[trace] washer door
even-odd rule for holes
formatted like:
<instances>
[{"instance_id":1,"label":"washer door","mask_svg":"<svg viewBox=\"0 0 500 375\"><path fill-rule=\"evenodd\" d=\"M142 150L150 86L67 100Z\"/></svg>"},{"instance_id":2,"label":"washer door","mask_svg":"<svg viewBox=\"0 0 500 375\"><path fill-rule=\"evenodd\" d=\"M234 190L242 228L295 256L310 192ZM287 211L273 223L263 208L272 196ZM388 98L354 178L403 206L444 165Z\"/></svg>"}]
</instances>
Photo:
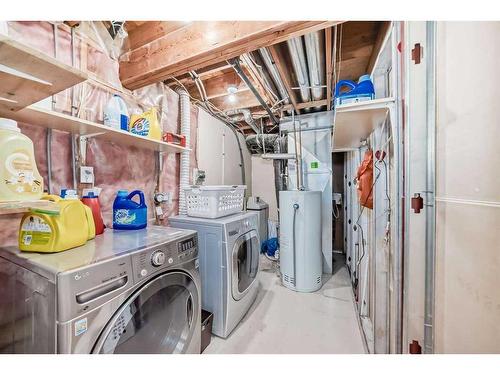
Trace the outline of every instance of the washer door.
<instances>
[{"instance_id":1,"label":"washer door","mask_svg":"<svg viewBox=\"0 0 500 375\"><path fill-rule=\"evenodd\" d=\"M184 353L187 349L195 329L196 319L196 312L199 308L199 297L195 283L190 276L182 272L173 272L160 275L144 285L133 294L116 313L105 328L94 348L93 353L110 354L114 353L127 354Z\"/></svg>"},{"instance_id":2,"label":"washer door","mask_svg":"<svg viewBox=\"0 0 500 375\"><path fill-rule=\"evenodd\" d=\"M246 293L254 282L257 275L259 263L259 248L260 250L258 235L255 230L251 230L238 238L235 242L232 252L232 295L235 300L240 300Z\"/></svg>"}]
</instances>

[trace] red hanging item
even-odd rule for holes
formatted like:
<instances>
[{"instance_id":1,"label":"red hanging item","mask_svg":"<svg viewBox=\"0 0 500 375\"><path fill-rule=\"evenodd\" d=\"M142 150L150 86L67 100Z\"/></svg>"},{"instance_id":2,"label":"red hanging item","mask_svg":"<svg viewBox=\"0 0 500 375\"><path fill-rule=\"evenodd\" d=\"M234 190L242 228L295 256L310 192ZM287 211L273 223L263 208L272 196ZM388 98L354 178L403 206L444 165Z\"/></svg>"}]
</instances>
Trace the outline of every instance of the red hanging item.
<instances>
[{"instance_id":1,"label":"red hanging item","mask_svg":"<svg viewBox=\"0 0 500 375\"><path fill-rule=\"evenodd\" d=\"M357 178L358 182L357 184L358 196L360 205L373 210L373 197L372 193L373 189L373 151L368 149L365 153L363 160L357 171Z\"/></svg>"}]
</instances>

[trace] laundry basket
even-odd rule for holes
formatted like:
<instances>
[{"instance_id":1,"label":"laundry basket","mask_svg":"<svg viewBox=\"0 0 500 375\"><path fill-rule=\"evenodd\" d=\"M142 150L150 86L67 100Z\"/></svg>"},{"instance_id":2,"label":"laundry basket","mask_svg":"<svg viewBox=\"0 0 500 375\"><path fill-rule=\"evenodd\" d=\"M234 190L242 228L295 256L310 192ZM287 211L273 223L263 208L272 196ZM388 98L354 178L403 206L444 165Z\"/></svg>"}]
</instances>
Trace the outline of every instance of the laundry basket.
<instances>
[{"instance_id":1,"label":"laundry basket","mask_svg":"<svg viewBox=\"0 0 500 375\"><path fill-rule=\"evenodd\" d=\"M184 189L185 193L187 206L187 215L192 217L213 218L218 218L242 211L246 186L244 185L235 185L231 186L222 185L218 186L192 186Z\"/></svg>"}]
</instances>

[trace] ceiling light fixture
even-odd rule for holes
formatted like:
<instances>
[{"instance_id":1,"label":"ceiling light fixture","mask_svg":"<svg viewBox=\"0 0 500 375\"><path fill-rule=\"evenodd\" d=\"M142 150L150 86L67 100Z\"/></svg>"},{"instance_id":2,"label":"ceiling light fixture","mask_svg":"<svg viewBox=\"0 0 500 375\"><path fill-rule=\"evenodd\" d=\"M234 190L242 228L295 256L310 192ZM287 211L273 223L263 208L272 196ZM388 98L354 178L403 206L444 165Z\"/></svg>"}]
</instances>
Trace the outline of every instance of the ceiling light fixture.
<instances>
[{"instance_id":1,"label":"ceiling light fixture","mask_svg":"<svg viewBox=\"0 0 500 375\"><path fill-rule=\"evenodd\" d=\"M231 103L235 103L237 100L236 95L232 94L231 93L228 97L228 101Z\"/></svg>"},{"instance_id":2,"label":"ceiling light fixture","mask_svg":"<svg viewBox=\"0 0 500 375\"><path fill-rule=\"evenodd\" d=\"M235 86L237 85L229 85L227 88L227 92L230 94L235 94L238 90L239 89Z\"/></svg>"}]
</instances>

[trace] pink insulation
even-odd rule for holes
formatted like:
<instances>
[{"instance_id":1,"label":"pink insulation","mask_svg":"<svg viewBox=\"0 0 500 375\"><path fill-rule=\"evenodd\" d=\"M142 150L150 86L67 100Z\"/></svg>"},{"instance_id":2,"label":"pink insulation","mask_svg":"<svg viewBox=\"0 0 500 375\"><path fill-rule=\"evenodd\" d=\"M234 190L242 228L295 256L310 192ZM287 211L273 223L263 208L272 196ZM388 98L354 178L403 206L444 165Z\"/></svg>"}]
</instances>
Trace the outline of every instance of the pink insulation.
<instances>
[{"instance_id":1,"label":"pink insulation","mask_svg":"<svg viewBox=\"0 0 500 375\"><path fill-rule=\"evenodd\" d=\"M119 92L128 105L130 113L141 112L153 106L157 107L163 130L179 133L179 104L178 95L171 89L160 83L132 92L122 89L119 82L118 62L110 58L104 47L79 35L75 41L76 58L75 66L91 72L98 82L91 80L76 86L76 103L78 116L90 120L102 123L104 107L111 94ZM144 191L147 201L149 218L154 219L153 194L156 188L157 180L155 163L156 153L150 150L130 147L101 140L99 136L89 139L85 166L94 166L95 186L102 188L100 199L104 222L109 227L112 222L112 206L117 190L122 189L133 190L138 189ZM68 133L52 131L52 192L58 194L63 187L72 187L71 148L71 137ZM47 22L9 22L9 35L28 45L50 55L54 55L53 26ZM172 205L163 205L164 219L177 213L179 189L179 168L180 158L178 154L164 154L162 171L159 180L159 190L163 192L171 192L173 197ZM37 165L47 188L46 128L28 124L20 124L21 131L33 140ZM0 215L0 246L16 245L19 223L22 215ZM58 29L58 59L67 64L71 64L71 43L69 27L61 24ZM195 168L197 164L196 154L198 107L191 106L191 168ZM71 109L71 88L56 96L55 110L68 113ZM161 224L167 224L169 220L162 220ZM90 44L82 49L82 43ZM85 50L86 54L79 52Z\"/></svg>"}]
</instances>

